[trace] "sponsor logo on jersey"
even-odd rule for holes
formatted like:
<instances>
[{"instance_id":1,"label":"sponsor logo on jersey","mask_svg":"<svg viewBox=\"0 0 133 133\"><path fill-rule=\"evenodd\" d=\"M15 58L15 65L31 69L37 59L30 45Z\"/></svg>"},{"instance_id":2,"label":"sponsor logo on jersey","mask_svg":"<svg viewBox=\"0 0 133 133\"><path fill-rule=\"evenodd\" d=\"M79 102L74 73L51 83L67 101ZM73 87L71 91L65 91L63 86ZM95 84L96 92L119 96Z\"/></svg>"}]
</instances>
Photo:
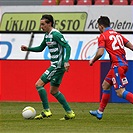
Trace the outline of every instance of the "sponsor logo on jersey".
<instances>
[{"instance_id":1,"label":"sponsor logo on jersey","mask_svg":"<svg viewBox=\"0 0 133 133\"><path fill-rule=\"evenodd\" d=\"M57 52L58 50L58 48L52 48L54 49L49 49L50 52Z\"/></svg>"},{"instance_id":2,"label":"sponsor logo on jersey","mask_svg":"<svg viewBox=\"0 0 133 133\"><path fill-rule=\"evenodd\" d=\"M44 72L47 76L49 73L49 71L47 70Z\"/></svg>"},{"instance_id":3,"label":"sponsor logo on jersey","mask_svg":"<svg viewBox=\"0 0 133 133\"><path fill-rule=\"evenodd\" d=\"M123 85L128 84L128 81L126 77L125 76L122 80L122 83Z\"/></svg>"}]
</instances>

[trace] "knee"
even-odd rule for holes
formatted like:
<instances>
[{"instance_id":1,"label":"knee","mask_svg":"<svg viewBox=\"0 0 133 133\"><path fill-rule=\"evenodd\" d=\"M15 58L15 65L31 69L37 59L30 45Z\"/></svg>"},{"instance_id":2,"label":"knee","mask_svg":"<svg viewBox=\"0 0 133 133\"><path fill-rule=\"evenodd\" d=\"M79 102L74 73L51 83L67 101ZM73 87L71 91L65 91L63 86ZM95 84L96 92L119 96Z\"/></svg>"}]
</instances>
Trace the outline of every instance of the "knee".
<instances>
[{"instance_id":1,"label":"knee","mask_svg":"<svg viewBox=\"0 0 133 133\"><path fill-rule=\"evenodd\" d=\"M38 85L36 81L35 86L36 87L40 86Z\"/></svg>"},{"instance_id":2,"label":"knee","mask_svg":"<svg viewBox=\"0 0 133 133\"><path fill-rule=\"evenodd\" d=\"M116 93L118 97L122 97L123 93L125 89L121 89L123 88L116 90Z\"/></svg>"},{"instance_id":3,"label":"knee","mask_svg":"<svg viewBox=\"0 0 133 133\"><path fill-rule=\"evenodd\" d=\"M50 94L54 95L58 93L59 92L58 87L51 87L50 90Z\"/></svg>"},{"instance_id":4,"label":"knee","mask_svg":"<svg viewBox=\"0 0 133 133\"><path fill-rule=\"evenodd\" d=\"M45 83L41 80L40 79L35 83L35 87L41 87L45 86Z\"/></svg>"},{"instance_id":5,"label":"knee","mask_svg":"<svg viewBox=\"0 0 133 133\"><path fill-rule=\"evenodd\" d=\"M35 84L36 89L38 87L42 87L41 86L37 81Z\"/></svg>"},{"instance_id":6,"label":"knee","mask_svg":"<svg viewBox=\"0 0 133 133\"><path fill-rule=\"evenodd\" d=\"M116 92L117 96L121 98L123 93L120 91L118 91Z\"/></svg>"},{"instance_id":7,"label":"knee","mask_svg":"<svg viewBox=\"0 0 133 133\"><path fill-rule=\"evenodd\" d=\"M56 91L52 90L50 90L50 94L52 95L56 94Z\"/></svg>"},{"instance_id":8,"label":"knee","mask_svg":"<svg viewBox=\"0 0 133 133\"><path fill-rule=\"evenodd\" d=\"M36 83L35 82L35 86L38 91L38 88L42 87L40 84Z\"/></svg>"},{"instance_id":9,"label":"knee","mask_svg":"<svg viewBox=\"0 0 133 133\"><path fill-rule=\"evenodd\" d=\"M35 84L36 90L38 91L42 89L43 88L44 90L44 86L40 84L36 83Z\"/></svg>"},{"instance_id":10,"label":"knee","mask_svg":"<svg viewBox=\"0 0 133 133\"><path fill-rule=\"evenodd\" d=\"M122 97L122 93L118 92L116 92L116 93L118 97Z\"/></svg>"},{"instance_id":11,"label":"knee","mask_svg":"<svg viewBox=\"0 0 133 133\"><path fill-rule=\"evenodd\" d=\"M104 83L102 85L102 89L105 90L106 90L106 87Z\"/></svg>"}]
</instances>

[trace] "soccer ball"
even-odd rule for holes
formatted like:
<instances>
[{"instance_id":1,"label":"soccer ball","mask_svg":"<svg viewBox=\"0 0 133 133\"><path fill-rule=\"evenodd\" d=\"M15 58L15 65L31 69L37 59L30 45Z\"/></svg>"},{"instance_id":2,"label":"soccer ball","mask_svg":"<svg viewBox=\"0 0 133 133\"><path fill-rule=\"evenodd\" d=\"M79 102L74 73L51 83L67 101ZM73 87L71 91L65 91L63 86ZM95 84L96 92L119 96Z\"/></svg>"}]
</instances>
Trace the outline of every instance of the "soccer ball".
<instances>
[{"instance_id":1,"label":"soccer ball","mask_svg":"<svg viewBox=\"0 0 133 133\"><path fill-rule=\"evenodd\" d=\"M28 119L33 119L34 118L36 114L36 110L32 107L30 106L25 107L22 111L22 114L23 118Z\"/></svg>"}]
</instances>

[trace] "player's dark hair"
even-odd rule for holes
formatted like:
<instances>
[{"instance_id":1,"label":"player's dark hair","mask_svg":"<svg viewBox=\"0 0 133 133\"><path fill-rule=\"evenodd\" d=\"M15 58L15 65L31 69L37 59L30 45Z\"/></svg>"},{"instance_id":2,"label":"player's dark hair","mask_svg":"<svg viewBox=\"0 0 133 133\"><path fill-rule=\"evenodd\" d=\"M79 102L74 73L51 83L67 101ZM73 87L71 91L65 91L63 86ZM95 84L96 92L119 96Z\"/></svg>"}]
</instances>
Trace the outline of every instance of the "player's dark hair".
<instances>
[{"instance_id":1,"label":"player's dark hair","mask_svg":"<svg viewBox=\"0 0 133 133\"><path fill-rule=\"evenodd\" d=\"M46 19L46 23L51 23L49 22L53 23L51 25L53 28L54 22L54 20L52 15L49 15L45 14L44 16L43 14L41 20Z\"/></svg>"},{"instance_id":2,"label":"player's dark hair","mask_svg":"<svg viewBox=\"0 0 133 133\"><path fill-rule=\"evenodd\" d=\"M97 21L97 22L99 25L103 25L105 27L110 27L110 19L106 16L100 16L100 17Z\"/></svg>"}]
</instances>

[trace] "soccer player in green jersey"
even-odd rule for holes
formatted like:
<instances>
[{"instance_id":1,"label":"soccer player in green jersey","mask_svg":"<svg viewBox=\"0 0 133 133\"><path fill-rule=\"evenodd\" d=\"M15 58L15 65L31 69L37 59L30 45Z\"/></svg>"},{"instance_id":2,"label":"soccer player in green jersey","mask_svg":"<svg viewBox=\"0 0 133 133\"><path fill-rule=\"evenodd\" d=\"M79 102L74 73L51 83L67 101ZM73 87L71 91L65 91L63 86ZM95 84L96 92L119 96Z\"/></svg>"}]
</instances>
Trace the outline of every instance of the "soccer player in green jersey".
<instances>
[{"instance_id":1,"label":"soccer player in green jersey","mask_svg":"<svg viewBox=\"0 0 133 133\"><path fill-rule=\"evenodd\" d=\"M68 61L69 61L71 50L71 48L61 33L57 30L53 28L54 23L53 16L51 15L46 15L48 14L44 15L43 15L40 21L40 25L41 29L45 32L44 39L40 45L41 46L33 47L29 47L22 45L21 48L22 51L26 51L39 52L43 51L46 46L50 49L49 50L51 57L51 65L42 75L38 80L35 85L40 97L43 106L43 110L40 114L35 117L35 119L43 119L43 118L52 116L51 110L50 110L48 102L47 95L46 91L44 87L46 84L50 82L50 92L59 102L63 107L66 112L66 115L62 118L59 120L67 120L75 118L75 114L71 108L70 107L63 94L59 91L59 87L61 83L61 81L65 72L69 70L70 65ZM66 55L64 58L64 50L66 50Z\"/></svg>"}]
</instances>

